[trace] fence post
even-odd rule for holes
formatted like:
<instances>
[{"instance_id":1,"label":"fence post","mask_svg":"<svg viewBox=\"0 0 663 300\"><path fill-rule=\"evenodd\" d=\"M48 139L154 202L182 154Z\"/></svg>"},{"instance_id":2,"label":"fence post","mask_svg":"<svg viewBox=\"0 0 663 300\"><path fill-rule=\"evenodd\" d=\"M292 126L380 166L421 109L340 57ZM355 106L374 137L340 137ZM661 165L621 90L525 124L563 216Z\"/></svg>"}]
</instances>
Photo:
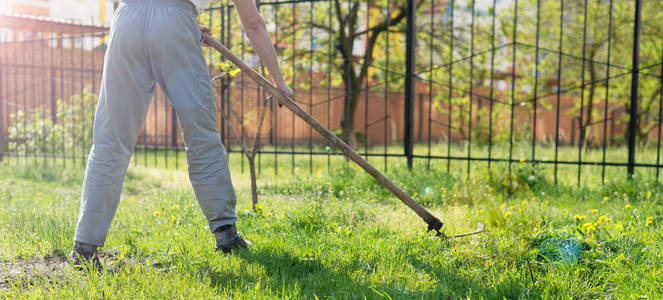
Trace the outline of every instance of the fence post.
<instances>
[{"instance_id":1,"label":"fence post","mask_svg":"<svg viewBox=\"0 0 663 300\"><path fill-rule=\"evenodd\" d=\"M627 171L629 179L633 177L635 165L635 153L636 135L638 100L639 68L639 56L640 36L641 14L641 0L635 0L635 18L634 23L632 68L631 73L632 77L630 102L630 118L628 126L628 160Z\"/></svg>"},{"instance_id":2,"label":"fence post","mask_svg":"<svg viewBox=\"0 0 663 300\"><path fill-rule=\"evenodd\" d=\"M413 144L412 146L413 126L413 112L414 90L414 61L415 39L415 0L407 0L407 11L406 16L407 20L406 27L406 63L405 86L405 110L404 121L405 121L404 144L404 153L407 159L408 169L412 170L413 159L412 154Z\"/></svg>"}]
</instances>

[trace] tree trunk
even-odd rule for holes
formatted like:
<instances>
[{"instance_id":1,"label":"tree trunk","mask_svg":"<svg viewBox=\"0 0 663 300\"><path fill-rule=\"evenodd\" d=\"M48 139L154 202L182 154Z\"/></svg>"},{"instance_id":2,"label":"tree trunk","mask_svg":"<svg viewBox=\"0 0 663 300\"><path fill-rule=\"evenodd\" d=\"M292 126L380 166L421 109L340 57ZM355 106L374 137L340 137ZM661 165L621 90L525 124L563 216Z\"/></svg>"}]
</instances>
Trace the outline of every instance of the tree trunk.
<instances>
[{"instance_id":1,"label":"tree trunk","mask_svg":"<svg viewBox=\"0 0 663 300\"><path fill-rule=\"evenodd\" d=\"M343 77L346 95L344 99L344 105L343 118L341 122L342 134L342 140L355 149L357 149L357 141L354 132L354 117L358 102L359 97L358 88L360 85L352 67L352 58L349 56L344 64Z\"/></svg>"},{"instance_id":2,"label":"tree trunk","mask_svg":"<svg viewBox=\"0 0 663 300\"><path fill-rule=\"evenodd\" d=\"M589 127L592 122L592 115L594 103L594 99L597 82L595 82L596 78L596 73L594 61L595 51L591 51L589 62L590 80L590 88L587 106L587 111L585 119L583 124L581 124L580 131L579 141L580 145L584 144L587 137L587 131ZM591 140L587 140L587 144L591 143ZM581 110L581 114L583 113Z\"/></svg>"}]
</instances>

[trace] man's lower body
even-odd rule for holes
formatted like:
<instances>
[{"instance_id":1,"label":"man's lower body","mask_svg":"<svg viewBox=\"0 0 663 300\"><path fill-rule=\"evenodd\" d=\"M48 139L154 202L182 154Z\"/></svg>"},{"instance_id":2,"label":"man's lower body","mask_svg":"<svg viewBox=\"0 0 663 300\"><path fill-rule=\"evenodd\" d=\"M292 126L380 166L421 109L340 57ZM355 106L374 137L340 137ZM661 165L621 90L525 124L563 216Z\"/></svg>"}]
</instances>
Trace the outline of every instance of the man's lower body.
<instances>
[{"instance_id":1,"label":"man's lower body","mask_svg":"<svg viewBox=\"0 0 663 300\"><path fill-rule=\"evenodd\" d=\"M235 206L236 200L228 167L227 154L218 135L214 95L210 82L206 62L201 50L201 34L192 5L186 0L125 0L116 13L111 25L110 38L105 58L99 101L95 117L93 133L93 145L89 155L83 187L79 217L74 238L75 242L74 254L86 254L104 244L112 220L116 212L126 171L157 83L164 91L176 110L186 148L189 175L196 197L212 231L217 234L217 247L226 252L227 245L242 244L234 226L236 221Z\"/></svg>"}]
</instances>

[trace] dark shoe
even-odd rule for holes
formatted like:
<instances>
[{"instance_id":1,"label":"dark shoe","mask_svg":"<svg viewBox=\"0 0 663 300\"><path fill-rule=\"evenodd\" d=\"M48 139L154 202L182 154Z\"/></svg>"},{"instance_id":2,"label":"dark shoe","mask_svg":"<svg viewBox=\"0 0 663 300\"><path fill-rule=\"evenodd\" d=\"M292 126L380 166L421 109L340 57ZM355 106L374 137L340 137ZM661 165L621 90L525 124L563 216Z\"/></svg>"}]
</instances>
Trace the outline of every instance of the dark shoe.
<instances>
[{"instance_id":1,"label":"dark shoe","mask_svg":"<svg viewBox=\"0 0 663 300\"><path fill-rule=\"evenodd\" d=\"M103 270L103 268L98 257L97 252L97 246L76 242L72 251L69 255L73 267L78 270L84 270L87 265L90 268L95 269L99 271Z\"/></svg>"},{"instance_id":2,"label":"dark shoe","mask_svg":"<svg viewBox=\"0 0 663 300\"><path fill-rule=\"evenodd\" d=\"M216 251L221 251L224 253L230 253L233 249L246 248L253 246L249 241L245 240L242 236L238 234L236 226L234 225L229 225L223 226L218 229L214 232L216 241Z\"/></svg>"}]
</instances>

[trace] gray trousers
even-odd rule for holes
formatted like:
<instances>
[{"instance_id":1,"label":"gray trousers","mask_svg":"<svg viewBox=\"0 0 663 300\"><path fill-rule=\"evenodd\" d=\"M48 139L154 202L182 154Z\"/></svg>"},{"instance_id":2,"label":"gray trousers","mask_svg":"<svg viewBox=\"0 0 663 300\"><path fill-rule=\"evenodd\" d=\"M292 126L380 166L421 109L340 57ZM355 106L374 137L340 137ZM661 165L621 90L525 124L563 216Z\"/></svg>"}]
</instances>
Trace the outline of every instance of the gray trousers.
<instances>
[{"instance_id":1,"label":"gray trousers","mask_svg":"<svg viewBox=\"0 0 663 300\"><path fill-rule=\"evenodd\" d=\"M80 210L74 240L82 243L103 246L112 220L117 210L125 174L140 131L144 122L149 104L157 83L164 91L176 110L185 143L189 175L196 197L212 231L221 226L235 223L237 218L234 210L236 201L229 171L226 152L218 134L213 92L206 63L201 48L201 34L192 4L184 0L125 0L116 13L111 25L110 39L106 53L99 100L93 128L93 144L89 156L83 185Z\"/></svg>"}]
</instances>

